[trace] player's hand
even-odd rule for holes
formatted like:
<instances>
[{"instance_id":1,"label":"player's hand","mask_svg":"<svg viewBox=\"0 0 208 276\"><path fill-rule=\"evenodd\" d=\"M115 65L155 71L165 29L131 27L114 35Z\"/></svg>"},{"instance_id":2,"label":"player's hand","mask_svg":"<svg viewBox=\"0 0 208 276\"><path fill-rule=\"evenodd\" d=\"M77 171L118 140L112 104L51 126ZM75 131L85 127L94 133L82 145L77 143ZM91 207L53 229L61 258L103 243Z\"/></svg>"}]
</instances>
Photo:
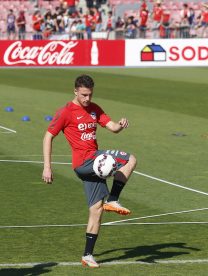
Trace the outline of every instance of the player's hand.
<instances>
[{"instance_id":1,"label":"player's hand","mask_svg":"<svg viewBox=\"0 0 208 276\"><path fill-rule=\"evenodd\" d=\"M53 180L53 174L51 169L49 168L44 168L42 176L43 181L47 183L48 184L52 184Z\"/></svg>"},{"instance_id":2,"label":"player's hand","mask_svg":"<svg viewBox=\"0 0 208 276\"><path fill-rule=\"evenodd\" d=\"M120 126L123 128L127 128L129 125L128 119L124 118L120 118L122 119L119 121Z\"/></svg>"}]
</instances>

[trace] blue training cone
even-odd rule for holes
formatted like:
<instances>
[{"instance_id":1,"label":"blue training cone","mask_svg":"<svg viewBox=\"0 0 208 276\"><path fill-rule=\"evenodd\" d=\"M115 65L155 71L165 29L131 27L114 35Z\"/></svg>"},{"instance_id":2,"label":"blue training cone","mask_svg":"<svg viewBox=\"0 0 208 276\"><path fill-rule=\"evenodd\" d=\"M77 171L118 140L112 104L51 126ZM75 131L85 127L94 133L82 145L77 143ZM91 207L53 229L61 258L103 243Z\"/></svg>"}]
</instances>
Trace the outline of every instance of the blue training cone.
<instances>
[{"instance_id":1,"label":"blue training cone","mask_svg":"<svg viewBox=\"0 0 208 276\"><path fill-rule=\"evenodd\" d=\"M28 116L23 116L22 119L22 121L30 121L30 117Z\"/></svg>"},{"instance_id":2,"label":"blue training cone","mask_svg":"<svg viewBox=\"0 0 208 276\"><path fill-rule=\"evenodd\" d=\"M46 122L47 121L50 121L54 118L52 116L48 115L46 116L45 117Z\"/></svg>"},{"instance_id":3,"label":"blue training cone","mask_svg":"<svg viewBox=\"0 0 208 276\"><path fill-rule=\"evenodd\" d=\"M13 107L9 106L5 108L5 111L8 112L13 112L14 111Z\"/></svg>"}]
</instances>

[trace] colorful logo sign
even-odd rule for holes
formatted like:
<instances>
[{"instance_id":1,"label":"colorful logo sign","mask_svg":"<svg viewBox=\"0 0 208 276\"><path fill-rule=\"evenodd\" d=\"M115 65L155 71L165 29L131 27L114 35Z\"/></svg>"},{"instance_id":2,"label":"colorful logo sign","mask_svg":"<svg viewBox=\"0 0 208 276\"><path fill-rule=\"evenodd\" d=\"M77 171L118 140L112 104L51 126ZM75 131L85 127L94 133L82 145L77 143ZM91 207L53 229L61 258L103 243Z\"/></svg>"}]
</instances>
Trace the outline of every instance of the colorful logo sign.
<instances>
[{"instance_id":1,"label":"colorful logo sign","mask_svg":"<svg viewBox=\"0 0 208 276\"><path fill-rule=\"evenodd\" d=\"M147 45L142 49L141 54L141 61L146 61L144 62L153 61L157 61L161 62L162 61L166 61L166 52L164 48L160 45L157 45L153 43L151 45Z\"/></svg>"}]
</instances>

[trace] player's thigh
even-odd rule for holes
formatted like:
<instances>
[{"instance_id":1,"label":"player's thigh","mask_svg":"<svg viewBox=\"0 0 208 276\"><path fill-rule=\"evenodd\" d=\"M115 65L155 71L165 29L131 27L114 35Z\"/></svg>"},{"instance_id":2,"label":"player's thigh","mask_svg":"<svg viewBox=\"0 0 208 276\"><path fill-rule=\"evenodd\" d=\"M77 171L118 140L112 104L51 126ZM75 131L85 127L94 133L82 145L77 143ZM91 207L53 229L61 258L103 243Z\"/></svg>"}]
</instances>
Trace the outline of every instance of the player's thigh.
<instances>
[{"instance_id":1,"label":"player's thigh","mask_svg":"<svg viewBox=\"0 0 208 276\"><path fill-rule=\"evenodd\" d=\"M99 150L96 152L96 156L100 155L101 154L108 154L110 155L116 160L117 164L117 168L119 169L124 166L129 162L131 156L132 155L128 153L123 151L117 150Z\"/></svg>"}]
</instances>

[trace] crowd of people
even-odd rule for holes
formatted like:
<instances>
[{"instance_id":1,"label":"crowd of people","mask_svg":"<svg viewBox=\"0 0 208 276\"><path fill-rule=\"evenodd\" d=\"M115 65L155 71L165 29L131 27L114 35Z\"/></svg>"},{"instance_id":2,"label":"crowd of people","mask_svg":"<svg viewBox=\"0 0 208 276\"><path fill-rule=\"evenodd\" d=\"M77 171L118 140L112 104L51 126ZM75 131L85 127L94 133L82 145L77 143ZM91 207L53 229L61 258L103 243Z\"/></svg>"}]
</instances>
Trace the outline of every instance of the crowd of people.
<instances>
[{"instance_id":1,"label":"crowd of people","mask_svg":"<svg viewBox=\"0 0 208 276\"><path fill-rule=\"evenodd\" d=\"M92 34L102 32L106 34L105 38L109 38L111 33L114 33L114 38L144 38L148 37L155 38L173 38L208 37L208 4L203 3L197 13L194 8L187 3L184 3L181 9L172 11L166 8L161 0L156 0L152 6L151 11L146 0L140 1L140 6L139 10L132 13L127 12L122 16L115 17L115 9L111 9L107 10L102 8L102 4L104 4L106 0L97 0L96 3L91 0L86 0L87 9L84 13L82 8L78 8L78 0L69 0L65 1L61 1L59 5L54 10L48 9L43 12L37 5L31 17L30 23L26 21L25 12L21 9L16 17L12 9L10 9L6 19L7 29L7 39L17 39L25 40L28 24L31 24L33 34L32 39L47 39L56 34L66 34L68 39L93 39Z\"/></svg>"},{"instance_id":2,"label":"crowd of people","mask_svg":"<svg viewBox=\"0 0 208 276\"><path fill-rule=\"evenodd\" d=\"M170 10L163 4L161 0L155 1L152 10L149 10L147 4L145 0L143 0L141 4L140 9L136 15L130 15L125 18L118 17L115 25L115 29L124 32L125 38L146 38L147 36L153 38L184 38L199 37L203 38L208 37L208 4L202 3L199 11L194 10L194 8L187 3L183 3L182 9L178 10Z\"/></svg>"}]
</instances>

